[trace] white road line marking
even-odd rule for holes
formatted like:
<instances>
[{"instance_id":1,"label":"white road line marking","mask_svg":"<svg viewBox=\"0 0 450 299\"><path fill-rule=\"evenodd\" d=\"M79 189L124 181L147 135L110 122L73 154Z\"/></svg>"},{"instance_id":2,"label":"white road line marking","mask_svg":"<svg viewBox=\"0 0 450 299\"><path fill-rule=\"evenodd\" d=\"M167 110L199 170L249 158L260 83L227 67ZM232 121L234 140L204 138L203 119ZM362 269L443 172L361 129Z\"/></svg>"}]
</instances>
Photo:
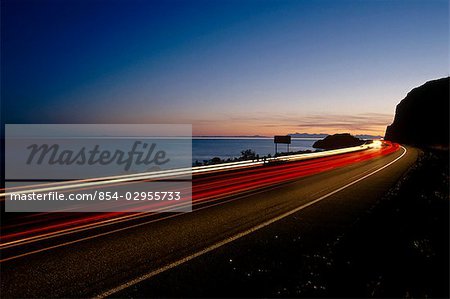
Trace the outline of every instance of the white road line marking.
<instances>
[{"instance_id":1,"label":"white road line marking","mask_svg":"<svg viewBox=\"0 0 450 299\"><path fill-rule=\"evenodd\" d=\"M375 174L393 164L399 160L405 155L407 151L405 147L401 146L404 151L401 155L389 163L374 171L360 178L337 189L314 200L283 214L273 218L254 227L221 241L193 254L150 272L127 282L117 287L113 288L98 295L94 298L100 299L101 298L105 298L125 289L137 284L161 273L178 266L204 254L208 253L214 250L234 241L252 233L278 221L302 210L351 186Z\"/></svg>"}]
</instances>

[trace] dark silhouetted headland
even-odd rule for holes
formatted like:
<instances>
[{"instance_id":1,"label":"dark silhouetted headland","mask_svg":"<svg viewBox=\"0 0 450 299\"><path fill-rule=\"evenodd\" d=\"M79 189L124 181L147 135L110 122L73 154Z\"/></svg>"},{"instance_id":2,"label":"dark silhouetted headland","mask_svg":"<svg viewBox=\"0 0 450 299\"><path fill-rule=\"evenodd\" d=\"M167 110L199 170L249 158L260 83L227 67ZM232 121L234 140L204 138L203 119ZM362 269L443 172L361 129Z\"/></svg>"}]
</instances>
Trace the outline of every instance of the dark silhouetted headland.
<instances>
[{"instance_id":1,"label":"dark silhouetted headland","mask_svg":"<svg viewBox=\"0 0 450 299\"><path fill-rule=\"evenodd\" d=\"M387 140L424 147L441 147L448 148L449 144L449 87L450 77L440 79L428 82L423 85L412 90L407 95L397 106L394 122L387 128L385 138Z\"/></svg>"},{"instance_id":2,"label":"dark silhouetted headland","mask_svg":"<svg viewBox=\"0 0 450 299\"><path fill-rule=\"evenodd\" d=\"M361 145L365 143L365 141L360 139L353 136L348 133L341 133L343 134L338 134L330 135L321 140L316 141L313 145L314 148L324 149L328 150L331 149L335 149L348 147L357 146Z\"/></svg>"},{"instance_id":3,"label":"dark silhouetted headland","mask_svg":"<svg viewBox=\"0 0 450 299\"><path fill-rule=\"evenodd\" d=\"M300 133L296 132L298 133L288 134L288 135L294 138L324 138L330 135L331 134L323 133L312 133L314 134L306 133ZM382 138L382 136L376 135L360 134L362 135L353 135L356 137L362 139L378 139Z\"/></svg>"}]
</instances>

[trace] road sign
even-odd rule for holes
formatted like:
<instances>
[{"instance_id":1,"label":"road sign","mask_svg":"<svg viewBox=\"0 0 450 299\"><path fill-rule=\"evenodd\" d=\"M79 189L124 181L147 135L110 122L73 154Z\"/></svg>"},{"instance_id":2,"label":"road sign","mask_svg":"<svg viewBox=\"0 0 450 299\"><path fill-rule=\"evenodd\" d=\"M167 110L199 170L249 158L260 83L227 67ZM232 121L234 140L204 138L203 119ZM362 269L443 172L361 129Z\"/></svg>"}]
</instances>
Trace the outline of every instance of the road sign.
<instances>
[{"instance_id":1,"label":"road sign","mask_svg":"<svg viewBox=\"0 0 450 299\"><path fill-rule=\"evenodd\" d=\"M291 136L287 135L288 136L274 136L274 143L291 144Z\"/></svg>"},{"instance_id":2,"label":"road sign","mask_svg":"<svg viewBox=\"0 0 450 299\"><path fill-rule=\"evenodd\" d=\"M287 144L287 150L289 153L289 144L291 144L291 136L287 135L286 136L282 136L278 135L279 136L274 136L275 150L275 154L277 154L277 145L278 143Z\"/></svg>"}]
</instances>

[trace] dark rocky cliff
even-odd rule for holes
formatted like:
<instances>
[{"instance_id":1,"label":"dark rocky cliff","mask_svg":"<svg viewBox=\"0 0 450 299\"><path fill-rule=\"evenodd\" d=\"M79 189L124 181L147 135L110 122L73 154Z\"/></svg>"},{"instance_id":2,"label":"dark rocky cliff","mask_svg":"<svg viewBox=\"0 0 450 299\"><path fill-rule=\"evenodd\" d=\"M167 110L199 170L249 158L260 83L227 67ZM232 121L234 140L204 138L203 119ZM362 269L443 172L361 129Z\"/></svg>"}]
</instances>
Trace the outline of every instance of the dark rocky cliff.
<instances>
[{"instance_id":1,"label":"dark rocky cliff","mask_svg":"<svg viewBox=\"0 0 450 299\"><path fill-rule=\"evenodd\" d=\"M440 79L428 82L423 85L412 90L407 95L397 106L394 122L387 128L385 138L387 140L424 147L443 147L448 148L449 144L449 101L450 77Z\"/></svg>"}]
</instances>

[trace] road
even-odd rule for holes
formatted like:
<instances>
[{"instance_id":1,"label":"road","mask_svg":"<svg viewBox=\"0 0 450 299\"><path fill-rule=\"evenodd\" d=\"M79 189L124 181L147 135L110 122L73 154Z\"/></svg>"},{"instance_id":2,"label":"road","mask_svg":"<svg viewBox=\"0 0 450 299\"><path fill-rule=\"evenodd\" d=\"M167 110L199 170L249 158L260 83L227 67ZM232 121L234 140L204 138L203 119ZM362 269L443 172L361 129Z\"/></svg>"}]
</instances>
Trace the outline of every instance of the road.
<instances>
[{"instance_id":1,"label":"road","mask_svg":"<svg viewBox=\"0 0 450 299\"><path fill-rule=\"evenodd\" d=\"M391 187L416 160L417 152L411 148L397 148L391 145L392 150L381 155L373 152L363 152L299 162L288 165L277 165L271 168L218 174L194 179L194 211L190 213L137 214L124 221L82 230L77 229L66 234L50 230L37 235L29 233L10 240L19 242L1 247L1 287L2 297L70 297L108 296L155 278L159 274L168 270L193 261L219 248L223 250L237 240L247 238L257 232L276 228L279 222L302 213L308 213L317 207L325 207L343 197L361 198L364 203L372 202ZM351 216L362 210L356 208L361 202L349 202L345 209ZM228 182L227 188L217 181ZM46 238L43 233L51 235Z\"/></svg>"}]
</instances>

